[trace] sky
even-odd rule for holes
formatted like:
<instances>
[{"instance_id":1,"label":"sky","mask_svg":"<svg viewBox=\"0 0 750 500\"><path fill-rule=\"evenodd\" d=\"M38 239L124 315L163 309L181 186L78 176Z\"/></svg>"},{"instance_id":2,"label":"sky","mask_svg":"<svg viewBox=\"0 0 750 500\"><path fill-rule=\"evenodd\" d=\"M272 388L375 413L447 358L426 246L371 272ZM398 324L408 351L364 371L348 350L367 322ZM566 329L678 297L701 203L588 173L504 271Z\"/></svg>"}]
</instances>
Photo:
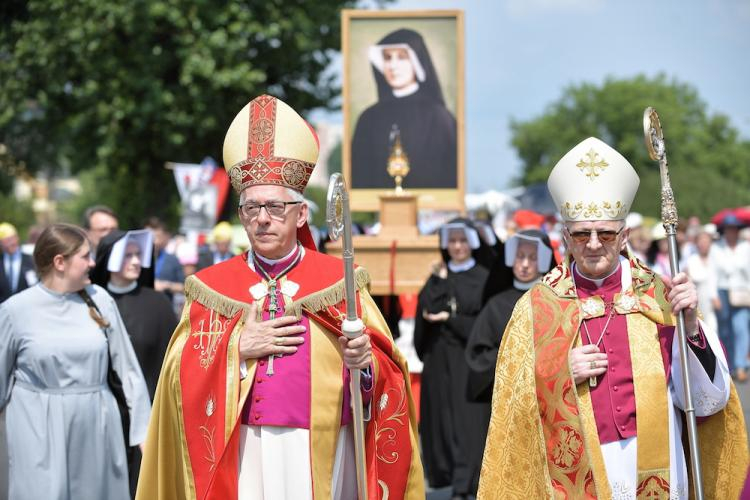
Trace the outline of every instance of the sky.
<instances>
[{"instance_id":1,"label":"sky","mask_svg":"<svg viewBox=\"0 0 750 500\"><path fill-rule=\"evenodd\" d=\"M726 114L745 140L750 138L750 1L743 0L398 0L388 5L388 10L462 9L465 17L465 104L467 193L511 187L521 168L521 163L511 144L510 120L529 120L542 115L547 107L561 96L566 87L583 82L601 84L608 77L629 78L642 73L650 77L661 73L695 87L710 113ZM342 123L341 113L317 113L313 118ZM342 69L340 57L331 69L340 73Z\"/></svg>"}]
</instances>

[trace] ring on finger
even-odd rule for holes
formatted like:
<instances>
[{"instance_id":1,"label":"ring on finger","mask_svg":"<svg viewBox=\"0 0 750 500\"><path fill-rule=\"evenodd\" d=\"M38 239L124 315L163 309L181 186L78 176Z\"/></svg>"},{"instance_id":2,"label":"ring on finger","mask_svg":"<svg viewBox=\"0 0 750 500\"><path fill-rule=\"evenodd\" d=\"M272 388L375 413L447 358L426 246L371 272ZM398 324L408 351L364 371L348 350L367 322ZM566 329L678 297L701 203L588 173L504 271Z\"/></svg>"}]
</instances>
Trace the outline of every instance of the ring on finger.
<instances>
[{"instance_id":1,"label":"ring on finger","mask_svg":"<svg viewBox=\"0 0 750 500\"><path fill-rule=\"evenodd\" d=\"M276 346L280 346L283 345L283 338L279 337L275 337L274 339L274 343Z\"/></svg>"},{"instance_id":2,"label":"ring on finger","mask_svg":"<svg viewBox=\"0 0 750 500\"><path fill-rule=\"evenodd\" d=\"M590 363L590 369L592 369L593 370L597 368L597 364L595 360L592 360Z\"/></svg>"}]
</instances>

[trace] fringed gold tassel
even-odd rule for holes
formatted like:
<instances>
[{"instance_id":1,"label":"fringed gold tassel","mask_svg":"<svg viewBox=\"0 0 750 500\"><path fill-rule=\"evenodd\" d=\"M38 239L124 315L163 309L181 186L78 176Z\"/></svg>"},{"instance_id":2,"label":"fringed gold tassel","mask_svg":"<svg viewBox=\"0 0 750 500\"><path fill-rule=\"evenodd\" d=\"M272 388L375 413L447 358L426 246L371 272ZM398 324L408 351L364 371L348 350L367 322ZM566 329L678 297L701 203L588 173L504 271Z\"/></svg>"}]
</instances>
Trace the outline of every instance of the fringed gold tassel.
<instances>
[{"instance_id":1,"label":"fringed gold tassel","mask_svg":"<svg viewBox=\"0 0 750 500\"><path fill-rule=\"evenodd\" d=\"M239 312L245 309L248 309L248 305L238 301L229 298L210 288L198 278L194 275L187 278L185 282L185 293L187 298L197 301L204 306L217 312L227 318L233 317Z\"/></svg>"},{"instance_id":2,"label":"fringed gold tassel","mask_svg":"<svg viewBox=\"0 0 750 500\"><path fill-rule=\"evenodd\" d=\"M371 278L368 272L365 268L360 267L355 269L355 281L358 289L362 289L369 288L369 283L370 285Z\"/></svg>"},{"instance_id":3,"label":"fringed gold tassel","mask_svg":"<svg viewBox=\"0 0 750 500\"><path fill-rule=\"evenodd\" d=\"M319 311L329 306L335 305L343 301L346 295L345 288L345 283L343 279L324 289L289 304L285 307L285 314L292 315L299 318L303 309L314 312ZM368 288L370 281L370 276L366 269L360 267L355 269L355 282L357 289L361 290Z\"/></svg>"},{"instance_id":4,"label":"fringed gold tassel","mask_svg":"<svg viewBox=\"0 0 750 500\"><path fill-rule=\"evenodd\" d=\"M210 288L194 275L187 278L185 282L185 294L188 299L197 301L204 306L215 311L228 318L234 316L240 311L250 309L247 304L228 298ZM292 315L299 319L303 309L315 312L344 301L345 293L344 279L322 290L307 296L298 301L293 301L285 306L285 315ZM369 286L370 280L369 273L363 268L356 268L355 273L355 284L359 290L365 289ZM258 308L257 321L262 318L262 309Z\"/></svg>"}]
</instances>

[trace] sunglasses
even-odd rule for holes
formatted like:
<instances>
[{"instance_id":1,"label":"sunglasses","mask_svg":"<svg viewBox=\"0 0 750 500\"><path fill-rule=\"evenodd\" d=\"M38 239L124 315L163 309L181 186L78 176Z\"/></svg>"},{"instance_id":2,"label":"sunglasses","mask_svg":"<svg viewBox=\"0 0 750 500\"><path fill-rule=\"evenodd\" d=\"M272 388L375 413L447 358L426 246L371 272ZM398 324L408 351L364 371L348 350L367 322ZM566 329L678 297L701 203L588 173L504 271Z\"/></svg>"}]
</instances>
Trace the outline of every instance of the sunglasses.
<instances>
[{"instance_id":1,"label":"sunglasses","mask_svg":"<svg viewBox=\"0 0 750 500\"><path fill-rule=\"evenodd\" d=\"M592 233L595 233L599 242L606 244L614 242L619 234L623 231L624 226L617 231L609 230L572 231L566 228L566 230L574 242L581 244L588 243L591 238Z\"/></svg>"}]
</instances>

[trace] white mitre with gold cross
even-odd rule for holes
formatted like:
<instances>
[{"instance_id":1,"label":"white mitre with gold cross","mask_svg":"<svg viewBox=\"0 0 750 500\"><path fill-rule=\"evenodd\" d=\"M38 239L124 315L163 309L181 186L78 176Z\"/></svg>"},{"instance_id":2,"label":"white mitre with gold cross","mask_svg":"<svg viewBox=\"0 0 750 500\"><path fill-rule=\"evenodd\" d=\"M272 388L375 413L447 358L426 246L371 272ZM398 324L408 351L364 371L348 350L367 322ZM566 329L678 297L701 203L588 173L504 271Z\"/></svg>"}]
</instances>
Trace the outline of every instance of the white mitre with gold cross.
<instances>
[{"instance_id":1,"label":"white mitre with gold cross","mask_svg":"<svg viewBox=\"0 0 750 500\"><path fill-rule=\"evenodd\" d=\"M548 188L555 203L565 221L621 220L625 218L630 210L639 185L639 177L629 162L617 151L599 139L590 137L577 145L561 158L548 177Z\"/></svg>"}]
</instances>

